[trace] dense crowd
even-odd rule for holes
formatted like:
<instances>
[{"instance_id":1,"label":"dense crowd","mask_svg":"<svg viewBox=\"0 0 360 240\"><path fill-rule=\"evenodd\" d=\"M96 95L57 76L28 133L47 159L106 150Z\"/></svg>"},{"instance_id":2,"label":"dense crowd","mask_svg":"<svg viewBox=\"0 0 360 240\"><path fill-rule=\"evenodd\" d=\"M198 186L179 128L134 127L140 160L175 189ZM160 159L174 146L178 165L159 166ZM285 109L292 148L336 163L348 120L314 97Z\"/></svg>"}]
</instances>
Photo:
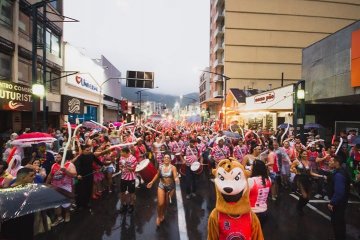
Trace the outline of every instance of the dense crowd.
<instances>
[{"instance_id":1,"label":"dense crowd","mask_svg":"<svg viewBox=\"0 0 360 240\"><path fill-rule=\"evenodd\" d=\"M124 124L117 128L110 123L98 129L81 128L70 137L67 129L48 131L58 140L50 144L40 143L25 147L15 147L11 144L19 135L13 132L2 148L2 161L0 161L0 188L16 187L29 183L49 184L69 192L75 198L71 203L59 206L49 213L52 228L64 222L69 222L72 210L79 211L83 209L91 211L91 204L97 204L97 200L104 194L111 194L117 186L120 191L119 213L131 213L135 210L136 188L143 186L150 188L158 181L158 207L156 223L159 228L164 218L165 206L172 202L176 183L184 181L186 194L185 198L190 201L197 193L197 178L204 173L213 182L212 170L222 159L230 158L243 164L249 174L250 202L252 209L259 217L262 224L266 222L267 200L277 201L280 191L297 192L300 197L297 207L298 212L302 216L304 207L312 196L330 201L329 208L336 206L341 201L334 191L334 169L343 169L343 176L349 176L345 181L351 181L354 190L359 193L360 145L354 143L356 136L355 131L343 132L332 139L320 139L316 129L312 129L305 135L307 139L301 139L299 135L295 136L289 130L289 126L276 131L244 130L235 123L227 129L222 129L215 125L207 124L159 121L140 124ZM14 234L10 220L3 223L2 234L10 238ZM114 176L118 176L122 179L119 187L113 181ZM347 184L343 184L339 187L348 194ZM67 159L63 167L61 163L64 154ZM68 141L71 146L65 151ZM335 167L337 162L341 167Z\"/></svg>"}]
</instances>

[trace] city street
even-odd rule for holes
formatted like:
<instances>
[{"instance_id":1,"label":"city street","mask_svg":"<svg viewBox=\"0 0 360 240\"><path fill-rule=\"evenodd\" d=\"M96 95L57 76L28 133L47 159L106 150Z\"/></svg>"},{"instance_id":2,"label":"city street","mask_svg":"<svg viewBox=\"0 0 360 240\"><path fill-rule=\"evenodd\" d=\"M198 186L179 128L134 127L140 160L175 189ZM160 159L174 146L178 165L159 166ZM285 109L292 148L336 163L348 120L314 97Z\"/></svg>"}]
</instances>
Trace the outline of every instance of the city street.
<instances>
[{"instance_id":1,"label":"city street","mask_svg":"<svg viewBox=\"0 0 360 240\"><path fill-rule=\"evenodd\" d=\"M49 239L66 239L70 240L81 239L93 240L98 239L145 239L149 240L156 239L194 239L198 240L207 238L207 222L208 216L215 204L214 184L203 174L197 183L199 187L197 196L190 200L186 200L184 190L177 192L176 196L182 195L182 200L178 199L168 207L165 219L160 228L156 230L156 186L149 190L144 187L137 189L136 211L132 214L123 215L116 212L117 194L106 195L100 200L94 202L93 212L74 212L70 223L62 223L45 234L37 235L36 240ZM329 214L326 201L313 199L305 210L303 216L299 216L296 211L297 196L288 192L283 192L275 203L269 200L269 215L268 220L263 229L265 239L290 239L327 240L333 237L329 219ZM360 212L360 201L351 197L347 212L347 227L348 239L352 240L359 239L360 231L360 222L358 221Z\"/></svg>"}]
</instances>

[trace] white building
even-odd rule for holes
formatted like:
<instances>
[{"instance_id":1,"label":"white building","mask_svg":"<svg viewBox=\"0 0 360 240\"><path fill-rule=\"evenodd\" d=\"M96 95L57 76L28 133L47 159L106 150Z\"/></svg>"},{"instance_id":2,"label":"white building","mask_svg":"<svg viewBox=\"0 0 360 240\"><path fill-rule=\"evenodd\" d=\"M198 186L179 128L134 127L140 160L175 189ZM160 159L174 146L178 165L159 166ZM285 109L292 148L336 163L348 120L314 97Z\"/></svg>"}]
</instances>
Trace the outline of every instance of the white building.
<instances>
[{"instance_id":1,"label":"white building","mask_svg":"<svg viewBox=\"0 0 360 240\"><path fill-rule=\"evenodd\" d=\"M96 121L100 123L117 120L119 105L121 97L121 84L120 80L121 76L119 71L104 57L95 60L87 56L69 43L64 43L64 70L67 75L74 71L75 74L68 76L61 83L62 107L62 112L64 116L64 121L76 122L78 118L80 122L90 120ZM114 74L113 77L109 75Z\"/></svg>"}]
</instances>

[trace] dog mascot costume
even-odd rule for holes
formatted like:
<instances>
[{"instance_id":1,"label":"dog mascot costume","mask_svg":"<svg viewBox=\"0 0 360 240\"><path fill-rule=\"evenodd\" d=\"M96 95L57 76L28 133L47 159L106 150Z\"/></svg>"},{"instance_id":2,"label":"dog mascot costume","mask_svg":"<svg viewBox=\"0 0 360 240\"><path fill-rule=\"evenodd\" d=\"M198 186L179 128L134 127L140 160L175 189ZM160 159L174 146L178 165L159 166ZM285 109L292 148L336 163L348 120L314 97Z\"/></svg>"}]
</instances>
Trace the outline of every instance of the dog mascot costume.
<instances>
[{"instance_id":1,"label":"dog mascot costume","mask_svg":"<svg viewBox=\"0 0 360 240\"><path fill-rule=\"evenodd\" d=\"M264 239L260 223L256 215L251 210L249 199L249 189L244 167L239 162L231 158L229 159L225 159L220 161L217 168L212 171L215 177L215 186L217 198L215 207L209 216L208 225L208 240L260 240Z\"/></svg>"}]
</instances>

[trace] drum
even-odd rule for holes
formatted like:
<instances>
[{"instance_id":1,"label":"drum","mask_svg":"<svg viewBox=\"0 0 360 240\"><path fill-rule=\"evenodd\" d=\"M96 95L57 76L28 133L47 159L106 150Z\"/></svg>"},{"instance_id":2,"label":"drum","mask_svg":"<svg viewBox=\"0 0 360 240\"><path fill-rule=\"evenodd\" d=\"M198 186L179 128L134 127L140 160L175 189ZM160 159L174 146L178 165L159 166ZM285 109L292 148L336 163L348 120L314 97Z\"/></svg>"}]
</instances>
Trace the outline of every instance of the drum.
<instances>
[{"instance_id":1,"label":"drum","mask_svg":"<svg viewBox=\"0 0 360 240\"><path fill-rule=\"evenodd\" d=\"M200 162L197 161L197 162L192 163L190 168L191 168L192 171L196 174L200 175L202 173L203 169L203 167Z\"/></svg>"},{"instance_id":2,"label":"drum","mask_svg":"<svg viewBox=\"0 0 360 240\"><path fill-rule=\"evenodd\" d=\"M181 164L179 171L181 175L185 176L186 174L186 164Z\"/></svg>"},{"instance_id":3,"label":"drum","mask_svg":"<svg viewBox=\"0 0 360 240\"><path fill-rule=\"evenodd\" d=\"M154 178L157 173L157 170L149 160L150 159L145 159L138 163L138 164L135 171L136 172L141 176L145 183L149 183Z\"/></svg>"}]
</instances>

